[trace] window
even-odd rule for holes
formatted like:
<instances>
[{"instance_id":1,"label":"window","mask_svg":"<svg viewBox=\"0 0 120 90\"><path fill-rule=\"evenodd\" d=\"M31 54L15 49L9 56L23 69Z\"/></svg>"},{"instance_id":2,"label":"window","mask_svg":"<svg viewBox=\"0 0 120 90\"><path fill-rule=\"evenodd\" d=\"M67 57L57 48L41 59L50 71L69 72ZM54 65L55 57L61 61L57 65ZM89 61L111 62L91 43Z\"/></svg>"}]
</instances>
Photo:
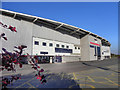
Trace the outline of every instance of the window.
<instances>
[{"instance_id":1,"label":"window","mask_svg":"<svg viewBox=\"0 0 120 90\"><path fill-rule=\"evenodd\" d=\"M36 45L39 45L39 41L34 41L35 46Z\"/></svg>"},{"instance_id":2,"label":"window","mask_svg":"<svg viewBox=\"0 0 120 90\"><path fill-rule=\"evenodd\" d=\"M56 44L56 47L59 47L59 44Z\"/></svg>"},{"instance_id":3,"label":"window","mask_svg":"<svg viewBox=\"0 0 120 90\"><path fill-rule=\"evenodd\" d=\"M93 56L97 56L96 47L95 45L95 55Z\"/></svg>"},{"instance_id":4,"label":"window","mask_svg":"<svg viewBox=\"0 0 120 90\"><path fill-rule=\"evenodd\" d=\"M52 47L53 45L53 43L49 43L49 46Z\"/></svg>"},{"instance_id":5,"label":"window","mask_svg":"<svg viewBox=\"0 0 120 90\"><path fill-rule=\"evenodd\" d=\"M104 52L101 53L104 55Z\"/></svg>"},{"instance_id":6,"label":"window","mask_svg":"<svg viewBox=\"0 0 120 90\"><path fill-rule=\"evenodd\" d=\"M64 48L64 45L62 45L62 48Z\"/></svg>"},{"instance_id":7,"label":"window","mask_svg":"<svg viewBox=\"0 0 120 90\"><path fill-rule=\"evenodd\" d=\"M68 49L60 48L55 48L55 52L58 53L72 53L72 49Z\"/></svg>"},{"instance_id":8,"label":"window","mask_svg":"<svg viewBox=\"0 0 120 90\"><path fill-rule=\"evenodd\" d=\"M48 54L48 52L40 52L40 54Z\"/></svg>"},{"instance_id":9,"label":"window","mask_svg":"<svg viewBox=\"0 0 120 90\"><path fill-rule=\"evenodd\" d=\"M94 48L96 46L90 45L91 48Z\"/></svg>"},{"instance_id":10,"label":"window","mask_svg":"<svg viewBox=\"0 0 120 90\"><path fill-rule=\"evenodd\" d=\"M93 39L96 41L97 41L97 39Z\"/></svg>"},{"instance_id":11,"label":"window","mask_svg":"<svg viewBox=\"0 0 120 90\"><path fill-rule=\"evenodd\" d=\"M42 46L46 46L46 42L41 43L44 45Z\"/></svg>"},{"instance_id":12,"label":"window","mask_svg":"<svg viewBox=\"0 0 120 90\"><path fill-rule=\"evenodd\" d=\"M69 48L69 46L66 46L66 48Z\"/></svg>"},{"instance_id":13,"label":"window","mask_svg":"<svg viewBox=\"0 0 120 90\"><path fill-rule=\"evenodd\" d=\"M80 47L77 48L80 49Z\"/></svg>"},{"instance_id":14,"label":"window","mask_svg":"<svg viewBox=\"0 0 120 90\"><path fill-rule=\"evenodd\" d=\"M100 47L96 47L97 51L96 52L98 57L101 57L101 52Z\"/></svg>"},{"instance_id":15,"label":"window","mask_svg":"<svg viewBox=\"0 0 120 90\"><path fill-rule=\"evenodd\" d=\"M95 43L97 43L97 39L93 39L95 40Z\"/></svg>"},{"instance_id":16,"label":"window","mask_svg":"<svg viewBox=\"0 0 120 90\"><path fill-rule=\"evenodd\" d=\"M77 49L77 47L74 48Z\"/></svg>"}]
</instances>

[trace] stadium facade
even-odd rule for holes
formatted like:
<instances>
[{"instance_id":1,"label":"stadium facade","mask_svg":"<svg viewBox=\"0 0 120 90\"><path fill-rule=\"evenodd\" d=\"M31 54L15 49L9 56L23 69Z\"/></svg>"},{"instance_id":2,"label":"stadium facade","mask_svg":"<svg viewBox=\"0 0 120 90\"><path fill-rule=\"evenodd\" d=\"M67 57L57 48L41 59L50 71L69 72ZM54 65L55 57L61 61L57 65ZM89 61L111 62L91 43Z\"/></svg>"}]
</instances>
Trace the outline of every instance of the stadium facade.
<instances>
[{"instance_id":1,"label":"stadium facade","mask_svg":"<svg viewBox=\"0 0 120 90\"><path fill-rule=\"evenodd\" d=\"M16 28L17 32L18 33L13 33L8 31L6 28L2 27L0 27L2 31L3 32L7 34L5 35L9 38L8 39L7 41L2 40L2 38L0 39L0 43L3 45L0 47L3 47L10 51L12 51L14 50L14 46L25 45L27 46L27 49L25 49L24 54L29 53L30 55L34 55L38 56L40 60L45 60L47 59L50 63L55 62L67 62L82 61L86 61L101 60L106 59L111 57L110 48L111 44L105 39L104 38L93 33L77 27L63 23L47 19L30 15L28 15L11 11L0 9L0 21L2 24L14 26Z\"/></svg>"}]
</instances>

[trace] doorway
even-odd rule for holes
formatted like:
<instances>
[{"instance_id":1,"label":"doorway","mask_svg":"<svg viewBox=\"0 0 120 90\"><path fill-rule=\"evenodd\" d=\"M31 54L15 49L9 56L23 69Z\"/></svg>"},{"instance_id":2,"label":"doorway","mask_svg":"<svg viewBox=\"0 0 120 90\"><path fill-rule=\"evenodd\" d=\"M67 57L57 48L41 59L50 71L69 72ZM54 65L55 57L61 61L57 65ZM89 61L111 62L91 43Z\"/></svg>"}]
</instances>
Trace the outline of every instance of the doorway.
<instances>
[{"instance_id":1,"label":"doorway","mask_svg":"<svg viewBox=\"0 0 120 90\"><path fill-rule=\"evenodd\" d=\"M102 48L98 47L97 48L97 58L98 60L101 59L101 50L100 49Z\"/></svg>"},{"instance_id":2,"label":"doorway","mask_svg":"<svg viewBox=\"0 0 120 90\"><path fill-rule=\"evenodd\" d=\"M62 62L62 56L54 56L54 60L53 58L54 63L58 63Z\"/></svg>"}]
</instances>

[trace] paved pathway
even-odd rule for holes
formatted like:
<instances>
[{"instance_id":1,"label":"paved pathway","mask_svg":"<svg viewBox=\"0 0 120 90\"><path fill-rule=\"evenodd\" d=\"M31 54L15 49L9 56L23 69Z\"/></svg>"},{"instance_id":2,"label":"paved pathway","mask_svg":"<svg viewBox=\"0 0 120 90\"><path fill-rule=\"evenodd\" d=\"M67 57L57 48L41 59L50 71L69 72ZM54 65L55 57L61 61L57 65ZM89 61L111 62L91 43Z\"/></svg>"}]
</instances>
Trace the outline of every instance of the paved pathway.
<instances>
[{"instance_id":1,"label":"paved pathway","mask_svg":"<svg viewBox=\"0 0 120 90\"><path fill-rule=\"evenodd\" d=\"M41 84L39 80L36 79L34 70L31 70L30 66L26 65L25 64L25 69L19 71L21 72L18 73L23 73L22 79L17 81L13 82L13 85L8 85L9 88L15 88L13 89L20 88L118 88L118 86L120 86L118 83L120 83L118 80L118 78L120 71L118 71L118 64L112 62L115 62L116 61L105 61L106 63L106 65L103 60L102 62L83 62L75 63L57 64L46 64L40 65L45 68L45 72L44 73L46 77L47 83ZM6 73L5 73L2 75L10 75ZM110 64L107 67L107 62ZM109 63L111 62L113 63L114 64ZM104 65L102 64L103 62L104 64ZM75 70L76 69L78 70Z\"/></svg>"},{"instance_id":2,"label":"paved pathway","mask_svg":"<svg viewBox=\"0 0 120 90\"><path fill-rule=\"evenodd\" d=\"M102 70L104 69L97 69L99 68L95 69L92 69L87 71L77 72L70 73L69 75L72 75L74 80L78 83L81 88L119 88L117 87L120 86L120 85L117 84L119 83L118 78L118 72L117 74L118 70L117 72L118 67L117 65L113 65L108 67L110 69L112 69L112 71ZM71 88L76 85L73 85L68 88Z\"/></svg>"}]
</instances>

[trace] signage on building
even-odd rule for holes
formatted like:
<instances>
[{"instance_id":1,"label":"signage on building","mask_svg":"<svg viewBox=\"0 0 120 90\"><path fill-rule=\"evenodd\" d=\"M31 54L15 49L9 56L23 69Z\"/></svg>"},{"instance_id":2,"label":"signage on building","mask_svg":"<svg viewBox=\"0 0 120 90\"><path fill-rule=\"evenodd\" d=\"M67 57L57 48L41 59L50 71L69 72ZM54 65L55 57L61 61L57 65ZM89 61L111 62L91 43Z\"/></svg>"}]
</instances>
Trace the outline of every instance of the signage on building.
<instances>
[{"instance_id":1,"label":"signage on building","mask_svg":"<svg viewBox=\"0 0 120 90\"><path fill-rule=\"evenodd\" d=\"M91 42L89 43L96 46L100 46L101 45L93 42Z\"/></svg>"}]
</instances>

